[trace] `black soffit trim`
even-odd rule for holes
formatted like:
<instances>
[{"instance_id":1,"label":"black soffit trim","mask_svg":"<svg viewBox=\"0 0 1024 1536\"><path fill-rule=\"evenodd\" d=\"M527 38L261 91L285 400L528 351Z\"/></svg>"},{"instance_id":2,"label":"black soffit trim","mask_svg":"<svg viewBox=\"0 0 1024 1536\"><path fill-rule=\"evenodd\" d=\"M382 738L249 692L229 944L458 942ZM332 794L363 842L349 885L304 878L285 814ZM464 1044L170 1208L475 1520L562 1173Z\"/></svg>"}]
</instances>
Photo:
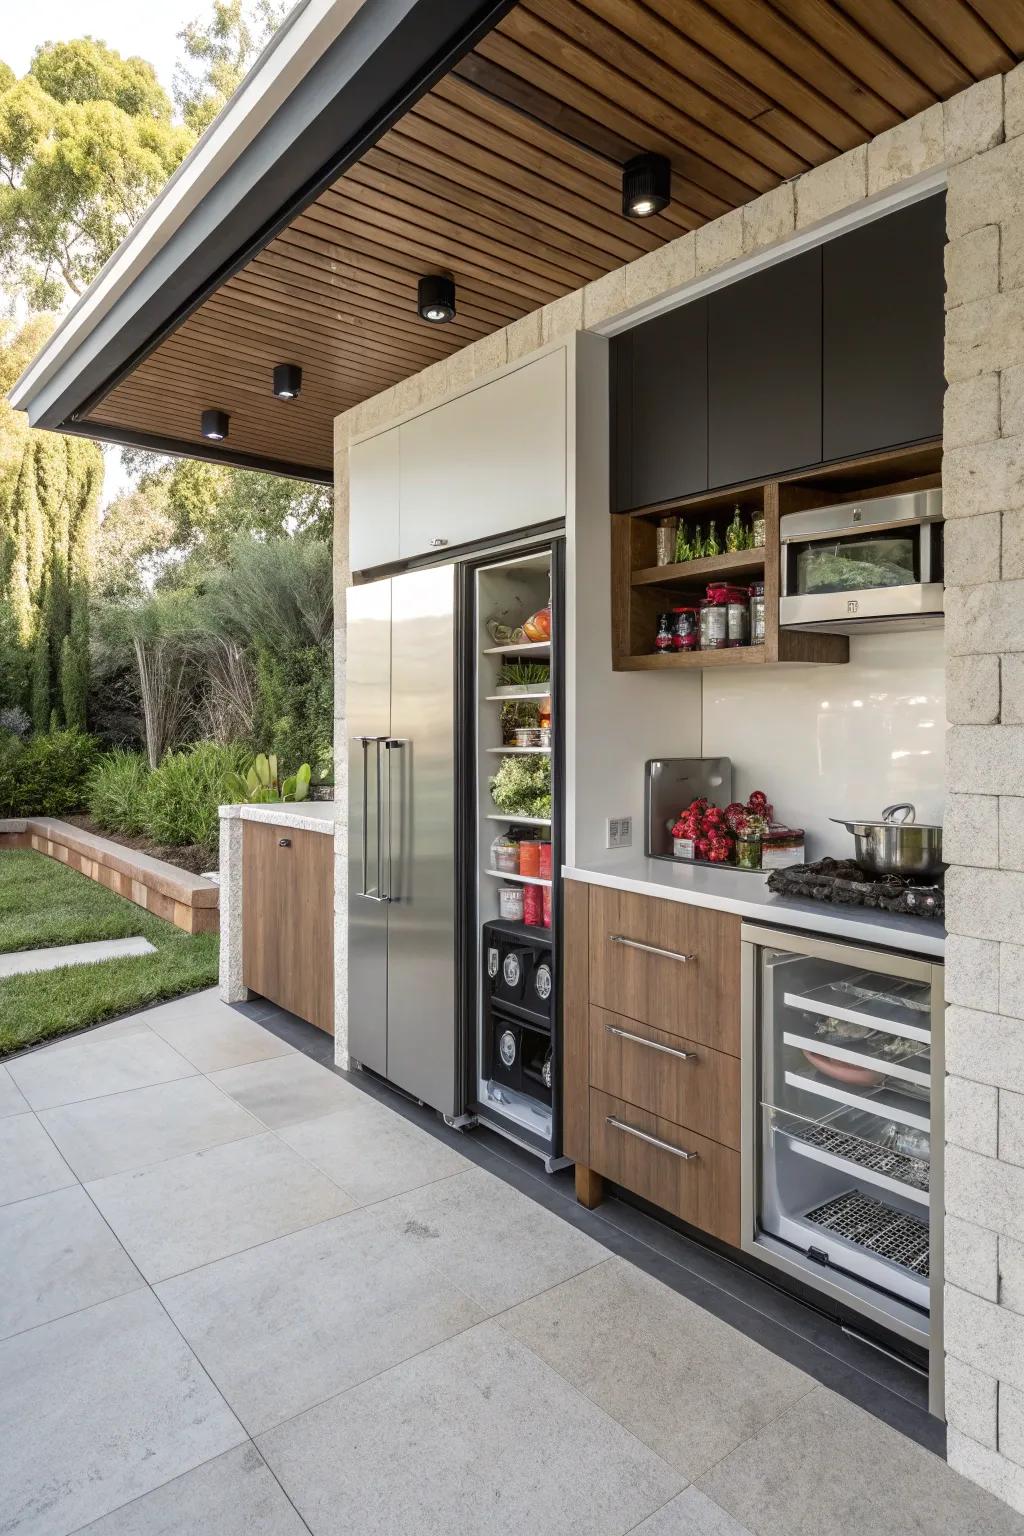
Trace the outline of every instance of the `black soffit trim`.
<instances>
[{"instance_id":1,"label":"black soffit trim","mask_svg":"<svg viewBox=\"0 0 1024 1536\"><path fill-rule=\"evenodd\" d=\"M71 423L60 429L67 434L114 445L141 448L170 455L191 458L224 466L252 470L327 485L333 485L333 471L238 451L225 443L215 443L202 440L194 442L125 429L94 422Z\"/></svg>"},{"instance_id":2,"label":"black soffit trim","mask_svg":"<svg viewBox=\"0 0 1024 1536\"><path fill-rule=\"evenodd\" d=\"M364 0L347 27L296 88L273 119L127 290L100 325L29 404L31 425L66 430L84 418L215 290L243 267L368 149L509 12L518 0L376 0Z\"/></svg>"}]
</instances>

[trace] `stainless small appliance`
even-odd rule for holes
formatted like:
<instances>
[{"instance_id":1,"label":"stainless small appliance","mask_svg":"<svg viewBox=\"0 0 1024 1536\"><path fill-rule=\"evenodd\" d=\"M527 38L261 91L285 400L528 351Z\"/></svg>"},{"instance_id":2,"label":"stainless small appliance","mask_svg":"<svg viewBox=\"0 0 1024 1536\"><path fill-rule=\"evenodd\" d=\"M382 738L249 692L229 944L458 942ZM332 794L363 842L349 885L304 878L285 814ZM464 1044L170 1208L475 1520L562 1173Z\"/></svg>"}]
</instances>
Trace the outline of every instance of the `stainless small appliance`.
<instances>
[{"instance_id":1,"label":"stainless small appliance","mask_svg":"<svg viewBox=\"0 0 1024 1536\"><path fill-rule=\"evenodd\" d=\"M926 627L943 622L942 490L934 489L846 502L785 514L780 519L781 556L780 625L787 628L853 633L897 627Z\"/></svg>"},{"instance_id":2,"label":"stainless small appliance","mask_svg":"<svg viewBox=\"0 0 1024 1536\"><path fill-rule=\"evenodd\" d=\"M680 811L702 795L711 802L724 807L732 801L732 768L730 758L684 759L673 758L648 760L645 766L645 852L648 857L673 859L672 826L678 818Z\"/></svg>"},{"instance_id":3,"label":"stainless small appliance","mask_svg":"<svg viewBox=\"0 0 1024 1536\"><path fill-rule=\"evenodd\" d=\"M922 878L940 875L945 867L942 860L942 826L916 822L916 809L912 803L900 803L884 808L880 820L850 820L834 817L830 820L844 826L854 837L855 861L862 870L881 876L897 876Z\"/></svg>"},{"instance_id":4,"label":"stainless small appliance","mask_svg":"<svg viewBox=\"0 0 1024 1536\"><path fill-rule=\"evenodd\" d=\"M942 1412L941 1299L942 1295L943 987L941 962L743 923L741 930L743 1059L741 1242L744 1250L929 1353L931 1411Z\"/></svg>"}]
</instances>

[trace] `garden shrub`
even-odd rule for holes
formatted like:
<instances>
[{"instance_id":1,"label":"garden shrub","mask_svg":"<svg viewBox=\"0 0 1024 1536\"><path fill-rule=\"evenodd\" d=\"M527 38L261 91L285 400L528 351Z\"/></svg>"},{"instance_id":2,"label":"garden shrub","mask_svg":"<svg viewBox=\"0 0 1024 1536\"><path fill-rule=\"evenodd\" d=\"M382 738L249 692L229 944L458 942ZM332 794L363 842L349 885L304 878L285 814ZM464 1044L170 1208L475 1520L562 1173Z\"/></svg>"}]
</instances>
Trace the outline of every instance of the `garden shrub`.
<instances>
[{"instance_id":1,"label":"garden shrub","mask_svg":"<svg viewBox=\"0 0 1024 1536\"><path fill-rule=\"evenodd\" d=\"M243 772L251 760L251 753L246 747L238 745L222 746L212 742L200 742L186 749L167 753L157 769L150 773L146 782L142 807L143 831L157 843L166 846L203 845L214 853L219 841L219 805L231 802L227 779L231 774Z\"/></svg>"},{"instance_id":2,"label":"garden shrub","mask_svg":"<svg viewBox=\"0 0 1024 1536\"><path fill-rule=\"evenodd\" d=\"M333 781L333 665L330 649L322 644L300 648L285 656L275 656L260 648L257 653L257 684L259 695L257 739L266 744L266 750L276 754L285 774L293 773L302 763L310 763L314 783Z\"/></svg>"},{"instance_id":3,"label":"garden shrub","mask_svg":"<svg viewBox=\"0 0 1024 1536\"><path fill-rule=\"evenodd\" d=\"M150 771L144 757L139 753L117 748L105 756L94 770L89 782L88 809L95 822L105 830L135 837L144 830L144 800Z\"/></svg>"},{"instance_id":4,"label":"garden shrub","mask_svg":"<svg viewBox=\"0 0 1024 1536\"><path fill-rule=\"evenodd\" d=\"M0 817L44 815L60 817L82 810L86 802L88 783L100 752L94 738L74 730L39 733L24 743L12 735L0 739Z\"/></svg>"}]
</instances>

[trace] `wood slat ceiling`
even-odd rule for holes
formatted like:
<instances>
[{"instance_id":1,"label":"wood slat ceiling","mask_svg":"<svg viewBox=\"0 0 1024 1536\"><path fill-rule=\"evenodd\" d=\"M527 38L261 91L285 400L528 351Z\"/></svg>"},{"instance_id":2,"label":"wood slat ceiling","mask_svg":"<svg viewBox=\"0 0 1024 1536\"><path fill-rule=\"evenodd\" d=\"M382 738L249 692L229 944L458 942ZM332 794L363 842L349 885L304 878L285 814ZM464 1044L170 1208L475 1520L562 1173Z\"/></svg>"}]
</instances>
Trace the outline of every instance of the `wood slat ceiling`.
<instances>
[{"instance_id":1,"label":"wood slat ceiling","mask_svg":"<svg viewBox=\"0 0 1024 1536\"><path fill-rule=\"evenodd\" d=\"M345 174L193 313L92 409L90 423L199 445L199 410L216 405L231 412L230 450L323 472L331 469L334 416L496 329L868 139L978 80L1011 67L1024 55L1024 5L1003 0L582 0L521 0L502 22ZM642 148L667 154L673 165L673 203L662 216L637 223L620 214L620 166ZM416 282L424 272L450 272L458 287L458 318L450 326L430 327L415 312ZM305 376L299 401L277 402L270 393L271 368L278 361L298 362Z\"/></svg>"}]
</instances>

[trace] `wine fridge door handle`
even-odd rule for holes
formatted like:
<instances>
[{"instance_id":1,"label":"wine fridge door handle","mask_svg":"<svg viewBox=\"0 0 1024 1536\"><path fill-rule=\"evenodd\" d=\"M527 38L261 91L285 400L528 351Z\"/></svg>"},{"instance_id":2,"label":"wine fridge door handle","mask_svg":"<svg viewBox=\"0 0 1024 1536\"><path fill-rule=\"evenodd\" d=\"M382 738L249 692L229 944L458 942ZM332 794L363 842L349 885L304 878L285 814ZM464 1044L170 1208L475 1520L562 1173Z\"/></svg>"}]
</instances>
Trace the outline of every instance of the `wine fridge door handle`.
<instances>
[{"instance_id":1,"label":"wine fridge door handle","mask_svg":"<svg viewBox=\"0 0 1024 1536\"><path fill-rule=\"evenodd\" d=\"M391 754L405 747L408 743L402 738L383 738L386 757L387 804L387 888L384 894L387 901L393 901L395 896L393 873L393 810L392 783L393 779ZM401 880L402 862L402 840L404 836L405 819L403 815L399 830L399 874ZM401 805L404 792L404 780L399 798ZM399 772L402 773L402 763L399 759Z\"/></svg>"},{"instance_id":2,"label":"wine fridge door handle","mask_svg":"<svg viewBox=\"0 0 1024 1536\"><path fill-rule=\"evenodd\" d=\"M606 1119L607 1124L617 1130L623 1132L657 1148L668 1152L684 1161L695 1160L699 1157L699 1153L677 1147L672 1144L651 1135L620 1120L616 1116L608 1115Z\"/></svg>"},{"instance_id":3,"label":"wine fridge door handle","mask_svg":"<svg viewBox=\"0 0 1024 1536\"><path fill-rule=\"evenodd\" d=\"M381 770L380 743L387 738L372 736L361 736L357 738L361 746L363 759L361 856L362 872L361 888L357 894L364 899L376 902L382 902L388 899L380 890L381 850L380 839L381 787ZM369 794L368 749L372 744L375 748L375 760L377 833L377 894L369 892L367 888L368 872L368 822Z\"/></svg>"},{"instance_id":4,"label":"wine fridge door handle","mask_svg":"<svg viewBox=\"0 0 1024 1536\"><path fill-rule=\"evenodd\" d=\"M608 1033L624 1040L635 1043L684 1061L698 1059L698 1053L693 1051L685 1051L659 1043L609 1024L605 1026Z\"/></svg>"},{"instance_id":5,"label":"wine fridge door handle","mask_svg":"<svg viewBox=\"0 0 1024 1536\"><path fill-rule=\"evenodd\" d=\"M635 940L621 934L609 934L610 942L618 944L663 958L667 958L680 963L689 963L695 960L695 956L658 947Z\"/></svg>"}]
</instances>

